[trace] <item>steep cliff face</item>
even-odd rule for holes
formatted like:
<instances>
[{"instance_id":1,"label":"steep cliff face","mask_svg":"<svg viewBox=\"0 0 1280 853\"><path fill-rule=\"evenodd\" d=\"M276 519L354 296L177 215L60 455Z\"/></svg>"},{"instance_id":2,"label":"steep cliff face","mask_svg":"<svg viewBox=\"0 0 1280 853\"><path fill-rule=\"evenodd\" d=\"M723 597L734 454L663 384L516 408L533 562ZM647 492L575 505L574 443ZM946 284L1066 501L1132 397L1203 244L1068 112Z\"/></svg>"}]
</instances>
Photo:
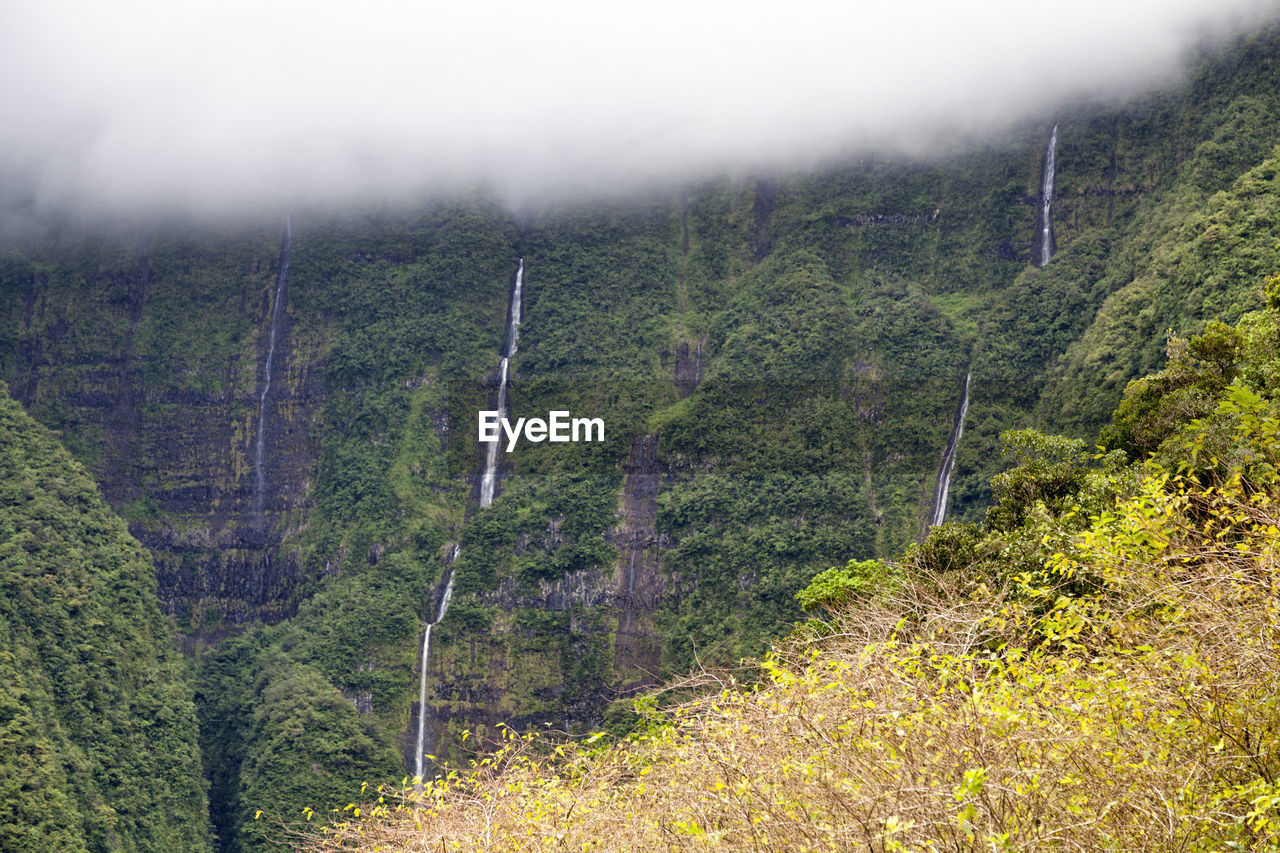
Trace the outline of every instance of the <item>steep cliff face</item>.
<instances>
[{"instance_id":1,"label":"steep cliff face","mask_svg":"<svg viewBox=\"0 0 1280 853\"><path fill-rule=\"evenodd\" d=\"M613 685L622 692L656 681L661 668L662 637L654 618L666 593L666 583L661 567L662 554L671 545L657 529L658 496L663 484L664 466L658 461L659 436L645 435L632 438L630 454L626 462L619 523L612 536L612 543L619 553L616 574L616 626L613 630Z\"/></svg>"},{"instance_id":2,"label":"steep cliff face","mask_svg":"<svg viewBox=\"0 0 1280 853\"><path fill-rule=\"evenodd\" d=\"M57 238L6 264L6 290L22 294L13 345L5 366L18 398L47 423L60 429L101 481L106 496L155 556L162 603L192 637L212 637L256 621L276 621L294 611L300 579L297 555L282 545L291 517L297 524L314 475L315 419L320 402L318 370L310 352L294 351L287 305L280 331L276 384L266 415L271 432L266 459L266 525L254 525L252 517L254 420L280 248L271 229L224 234L211 245L207 236L168 230L140 237Z\"/></svg>"},{"instance_id":3,"label":"steep cliff face","mask_svg":"<svg viewBox=\"0 0 1280 853\"><path fill-rule=\"evenodd\" d=\"M1174 257L1178 294L1200 293L1203 309L1240 302L1249 277L1271 260L1261 248L1215 291L1194 289L1195 258L1221 257L1249 219L1266 219L1273 173L1255 170L1199 220L1191 214L1264 155L1259 145L1280 123L1267 80L1277 69L1208 66L1189 88L1124 108L1061 110L1053 218L1058 253L1042 268L1033 255L1047 123L1034 122L995 147L926 163L876 157L815 173L714 180L623 202L563 205L515 216L483 196L434 201L417 208L294 212L289 277L283 289L280 222L229 230L170 227L86 238L68 231L7 251L0 263L0 370L37 417L60 431L152 553L165 608L177 616L194 653L222 642L201 664L211 686L201 703L217 764L210 772L219 832L255 849L243 819L246 791L268 791L291 766L280 729L291 716L281 684L303 684L320 722L349 737L365 768L415 764L421 630L432 619L447 570L457 582L449 615L434 628L424 716L432 754L461 756L463 729L491 736L496 722L582 731L600 726L605 707L655 676L756 654L799 615L793 594L816 572L850 559L893 554L922 534L967 368L973 371L973 399L952 475L950 519L977 520L984 508L1001 430L1033 421L1091 423L1089 361L1111 347L1124 356L1107 374L1113 388L1162 340L1113 347L1111 329L1155 321L1133 307L1155 286L1136 267ZM477 411L493 405L492 374L504 344L512 271L523 256L526 274L520 345L509 366L512 419L562 410L605 421L604 441L574 444L525 441L498 456L501 486L491 507L476 505L486 448L477 441ZM1181 255L1162 255L1188 222L1201 234ZM286 807L310 795L280 782ZM265 438L260 493L255 450ZM337 752L323 772L341 778ZM263 743L278 763L253 758Z\"/></svg>"},{"instance_id":4,"label":"steep cliff face","mask_svg":"<svg viewBox=\"0 0 1280 853\"><path fill-rule=\"evenodd\" d=\"M139 518L131 528L155 555L163 603L195 637L212 640L256 622L275 622L295 612L304 581L297 537L307 521L319 450L320 414L324 403L323 366L317 353L298 347L284 303L272 365L271 391L262 399L272 305L265 299L253 317L255 376L250 384L241 373L239 389L228 383L201 401L179 400L154 421L157 468L176 480L174 487L158 486L149 498L156 503L156 519ZM261 486L256 481L254 457L258 441L262 442Z\"/></svg>"}]
</instances>

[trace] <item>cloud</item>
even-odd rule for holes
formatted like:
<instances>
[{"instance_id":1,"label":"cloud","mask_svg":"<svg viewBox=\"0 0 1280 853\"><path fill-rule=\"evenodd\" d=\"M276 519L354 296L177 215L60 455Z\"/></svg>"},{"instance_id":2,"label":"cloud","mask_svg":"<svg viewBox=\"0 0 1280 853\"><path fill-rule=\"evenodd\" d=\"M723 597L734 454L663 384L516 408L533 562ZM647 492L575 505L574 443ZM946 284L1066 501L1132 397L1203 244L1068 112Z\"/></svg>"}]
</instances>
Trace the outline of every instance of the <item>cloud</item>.
<instances>
[{"instance_id":1,"label":"cloud","mask_svg":"<svg viewBox=\"0 0 1280 853\"><path fill-rule=\"evenodd\" d=\"M1191 46L1278 12L1275 0L1083 0L1068 4L1029 4L1021 0L926 0L897 4L859 0L654 0L627 6L579 0L491 1L484 4L262 0L44 0L4 4L0 21L0 177L39 205L108 206L139 203L202 207L267 205L364 193L386 194L481 181L515 197L632 184L658 176L813 160L874 145L906 146L940 134L972 135L1025 117L1048 116L1062 99L1082 93L1119 96L1171 78Z\"/></svg>"}]
</instances>

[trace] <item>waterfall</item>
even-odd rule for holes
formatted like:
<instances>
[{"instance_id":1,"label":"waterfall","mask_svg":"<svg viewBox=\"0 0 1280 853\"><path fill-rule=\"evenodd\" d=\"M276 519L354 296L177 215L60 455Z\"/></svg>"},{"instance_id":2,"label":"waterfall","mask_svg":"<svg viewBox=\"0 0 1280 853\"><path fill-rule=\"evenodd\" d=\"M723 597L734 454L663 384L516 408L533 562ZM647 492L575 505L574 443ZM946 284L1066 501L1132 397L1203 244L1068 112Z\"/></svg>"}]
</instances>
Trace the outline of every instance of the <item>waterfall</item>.
<instances>
[{"instance_id":1,"label":"waterfall","mask_svg":"<svg viewBox=\"0 0 1280 853\"><path fill-rule=\"evenodd\" d=\"M1045 154L1041 193L1040 267L1048 263L1055 251L1051 212L1051 207L1054 191L1056 164L1056 149L1058 137L1058 126L1055 122Z\"/></svg>"},{"instance_id":2,"label":"waterfall","mask_svg":"<svg viewBox=\"0 0 1280 853\"><path fill-rule=\"evenodd\" d=\"M281 309L289 274L292 236L291 214L286 214L280 261L271 313L267 355L264 363L263 383L259 401L257 430L255 442L254 463L255 484L252 509L261 527L263 521L263 514L266 485L266 476L264 468L264 455L267 405L272 383L273 362L278 340Z\"/></svg>"},{"instance_id":3,"label":"waterfall","mask_svg":"<svg viewBox=\"0 0 1280 853\"><path fill-rule=\"evenodd\" d=\"M420 682L415 767L414 776L421 781L424 771L425 743L426 691L431 632L435 623L428 623L425 628L421 653L420 670Z\"/></svg>"},{"instance_id":4,"label":"waterfall","mask_svg":"<svg viewBox=\"0 0 1280 853\"><path fill-rule=\"evenodd\" d=\"M508 322L504 344L505 348L504 356L509 358L515 354L517 350L518 329L522 315L522 297L524 266L524 259L520 258L510 301Z\"/></svg>"},{"instance_id":5,"label":"waterfall","mask_svg":"<svg viewBox=\"0 0 1280 853\"><path fill-rule=\"evenodd\" d=\"M506 401L510 358L517 352L518 327L521 321L524 261L521 257L518 267L510 300L508 321L499 371L500 375L497 408L500 418L506 416ZM479 503L481 508L490 506L493 500L497 476L497 458L499 441L492 441L488 447L484 472L482 477Z\"/></svg>"},{"instance_id":6,"label":"waterfall","mask_svg":"<svg viewBox=\"0 0 1280 853\"><path fill-rule=\"evenodd\" d=\"M445 617L451 599L454 579L454 572L450 567L443 595L437 609L435 619L426 625L422 645L420 665L420 685L416 744L415 777L422 779L424 772L426 701L426 690L432 628ZM455 543L448 559L450 565L456 560L460 552L460 546Z\"/></svg>"},{"instance_id":7,"label":"waterfall","mask_svg":"<svg viewBox=\"0 0 1280 853\"><path fill-rule=\"evenodd\" d=\"M482 477L479 504L481 508L490 506L493 500L496 483L497 453L500 439L489 443L484 472ZM502 357L500 365L500 381L497 408L500 417L504 417L506 413L506 393L509 365L508 357Z\"/></svg>"},{"instance_id":8,"label":"waterfall","mask_svg":"<svg viewBox=\"0 0 1280 853\"><path fill-rule=\"evenodd\" d=\"M421 653L420 670L419 704L416 745L415 775L420 781L424 772L425 744L426 688L432 629L445 617L452 596L454 573L450 568L443 593L434 620L425 626ZM518 329L521 320L524 266L524 259L520 258L509 302L509 314L499 368L500 375L497 408L502 418L506 413L507 384L509 379L510 359L517 351ZM487 507L492 504L496 482L498 440L489 444L481 485L480 507ZM452 564L460 555L460 546L455 543L447 561Z\"/></svg>"},{"instance_id":9,"label":"waterfall","mask_svg":"<svg viewBox=\"0 0 1280 853\"><path fill-rule=\"evenodd\" d=\"M949 493L950 482L954 467L956 449L963 433L963 424L969 405L969 395L971 380L971 372L967 372L965 380L963 393L954 424L944 455L943 461L939 471L937 485L935 490L933 514L929 526L941 525L945 519Z\"/></svg>"},{"instance_id":10,"label":"waterfall","mask_svg":"<svg viewBox=\"0 0 1280 853\"><path fill-rule=\"evenodd\" d=\"M434 620L425 626L420 663L419 703L416 745L415 776L421 781L424 771L425 747L426 689L432 629L445 617L452 596L454 573L450 567L444 590ZM520 258L509 302L509 314L499 368L500 375L497 408L501 417L505 416L510 359L517 351L518 329L521 320L524 266L524 259ZM496 483L498 441L493 441L488 448L485 467L481 483L480 507L487 507L492 504ZM451 565L460 555L460 546L455 543L447 560Z\"/></svg>"}]
</instances>

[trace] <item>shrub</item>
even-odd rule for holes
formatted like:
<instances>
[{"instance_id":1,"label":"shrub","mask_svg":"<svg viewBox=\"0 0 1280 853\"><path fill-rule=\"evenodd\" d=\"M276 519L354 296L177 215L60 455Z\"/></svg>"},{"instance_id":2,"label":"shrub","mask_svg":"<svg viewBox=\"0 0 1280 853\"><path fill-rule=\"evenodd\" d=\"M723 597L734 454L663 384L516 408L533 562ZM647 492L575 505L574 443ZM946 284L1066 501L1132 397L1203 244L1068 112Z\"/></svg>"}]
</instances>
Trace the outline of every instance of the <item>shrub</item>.
<instances>
[{"instance_id":1,"label":"shrub","mask_svg":"<svg viewBox=\"0 0 1280 853\"><path fill-rule=\"evenodd\" d=\"M884 588L892 576L892 570L884 561L874 560L850 560L844 568L831 568L814 577L805 589L796 594L803 610L810 611L821 607L833 612Z\"/></svg>"}]
</instances>

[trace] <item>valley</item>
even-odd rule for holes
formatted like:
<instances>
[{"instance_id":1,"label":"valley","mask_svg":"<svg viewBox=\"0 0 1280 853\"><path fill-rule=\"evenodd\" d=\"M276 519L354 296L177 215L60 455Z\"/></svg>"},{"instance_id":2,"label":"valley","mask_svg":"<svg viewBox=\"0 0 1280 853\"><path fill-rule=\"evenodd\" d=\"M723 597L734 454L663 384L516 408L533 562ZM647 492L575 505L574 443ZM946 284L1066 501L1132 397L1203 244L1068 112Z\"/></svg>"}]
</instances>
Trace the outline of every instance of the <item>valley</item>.
<instances>
[{"instance_id":1,"label":"valley","mask_svg":"<svg viewBox=\"0 0 1280 853\"><path fill-rule=\"evenodd\" d=\"M1122 104L1071 102L982 146L926 159L882 153L797 171L752 171L669 184L629 195L513 206L483 187L402 203L370 201L338 210L316 202L235 219L89 223L52 216L0 248L0 375L14 401L58 438L148 554L158 607L178 631L203 765L214 850L267 850L272 818L295 821L301 808L348 797L362 782L431 775L502 739L502 726L566 733L626 732L637 693L698 668L758 658L804 616L795 597L817 573L852 560L893 559L941 522L976 523L986 518L1004 430L1029 427L1094 441L1130 381L1162 365L1170 329L1185 336L1259 307L1262 282L1280 266L1280 31L1269 27L1196 61L1185 82Z\"/></svg>"}]
</instances>

